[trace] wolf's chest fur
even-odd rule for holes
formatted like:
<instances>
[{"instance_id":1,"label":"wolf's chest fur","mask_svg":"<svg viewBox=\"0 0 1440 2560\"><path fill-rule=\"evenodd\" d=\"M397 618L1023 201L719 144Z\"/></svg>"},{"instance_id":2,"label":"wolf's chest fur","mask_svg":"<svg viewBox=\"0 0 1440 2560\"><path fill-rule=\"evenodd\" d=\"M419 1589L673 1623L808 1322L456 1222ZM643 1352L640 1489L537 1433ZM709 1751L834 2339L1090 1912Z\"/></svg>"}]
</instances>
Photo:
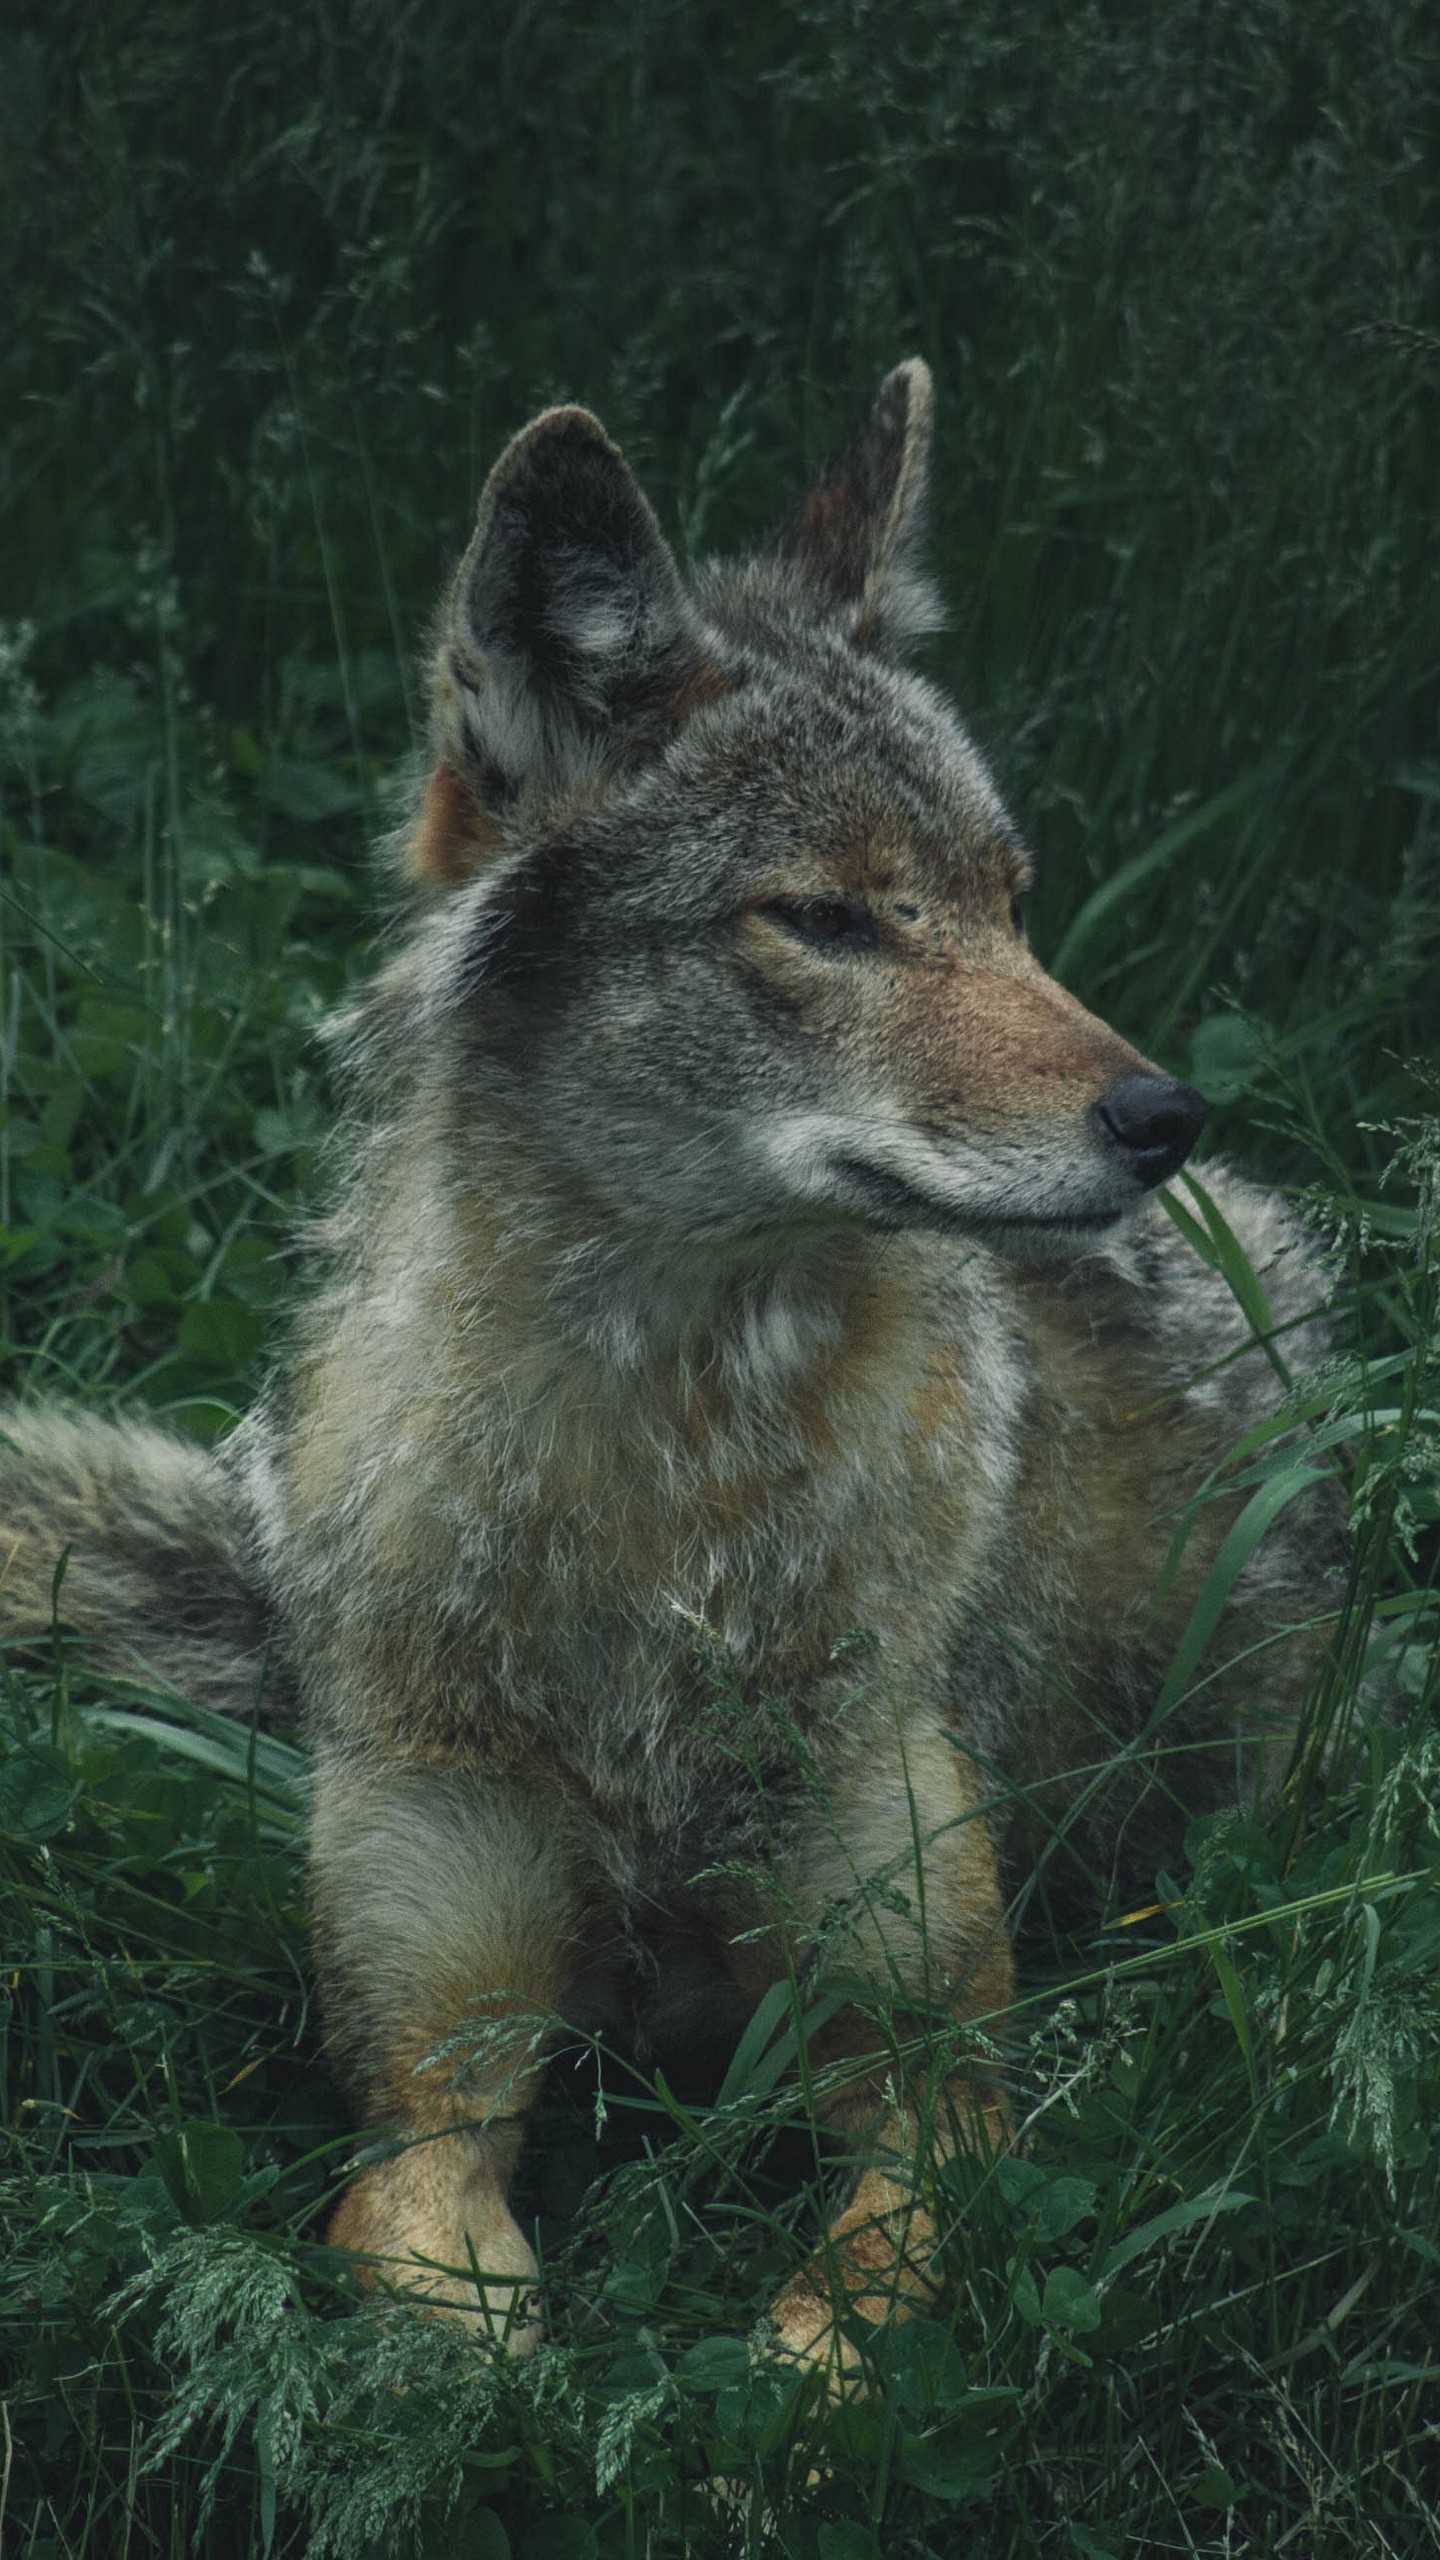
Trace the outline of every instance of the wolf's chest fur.
<instances>
[{"instance_id":1,"label":"wolf's chest fur","mask_svg":"<svg viewBox=\"0 0 1440 2560\"><path fill-rule=\"evenodd\" d=\"M455 1288L445 1253L398 1298L362 1286L331 1315L328 1342L306 1371L291 1426L283 1525L274 1541L307 1654L323 1656L320 1699L342 1694L351 1737L452 1752L498 1768L545 1745L590 1787L673 1811L733 1764L745 1716L760 1711L773 1756L776 1707L799 1728L842 1711L860 1683L847 1637L863 1629L879 1649L868 1676L921 1712L941 1708L964 1606L983 1580L1009 1503L1023 1375L984 1256L952 1268L929 1240L829 1240L825 1256L736 1280L711 1301L701 1322L651 1293L625 1359L546 1314L546 1291L510 1278L503 1254L491 1255L489 1282Z\"/></svg>"}]
</instances>

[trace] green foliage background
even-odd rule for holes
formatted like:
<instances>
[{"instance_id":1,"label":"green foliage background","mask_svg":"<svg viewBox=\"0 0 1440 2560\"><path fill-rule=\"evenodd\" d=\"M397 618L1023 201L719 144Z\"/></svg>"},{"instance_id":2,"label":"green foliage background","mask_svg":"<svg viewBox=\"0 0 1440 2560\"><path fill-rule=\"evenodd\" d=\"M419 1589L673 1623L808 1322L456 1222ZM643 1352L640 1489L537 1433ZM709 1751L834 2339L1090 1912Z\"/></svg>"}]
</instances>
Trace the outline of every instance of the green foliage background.
<instances>
[{"instance_id":1,"label":"green foliage background","mask_svg":"<svg viewBox=\"0 0 1440 2560\"><path fill-rule=\"evenodd\" d=\"M557 396L597 406L691 556L758 533L907 351L932 361L941 403L934 542L954 614L929 663L966 705L1046 866L1033 938L1082 996L1213 1098L1213 1143L1327 1205L1347 1360L1294 1408L1316 1448L1337 1413L1359 1522L1355 1579L1318 1721L1352 1716L1365 1666L1400 1710L1345 1783L1308 1771L1271 1825L1213 1835L1167 1911L1085 1952L1037 1950L1016 2071L1036 2126L1023 2159L956 2169L955 2308L882 2344L873 2401L825 2424L739 2343L814 2211L765 2154L786 2102L763 2072L706 2115L651 2087L614 2096L603 2156L581 2100L559 2097L531 2199L554 2248L554 2346L526 2373L499 2372L423 2323L354 2317L315 2233L346 2139L314 2057L295 1851L304 1766L282 1740L244 1747L195 1716L157 1735L67 1659L6 1677L13 1752L0 1772L11 2148L4 2518L26 2560L126 2552L553 2555L780 2549L800 2560L915 2554L1437 2550L1434 1533L1435 1048L1440 922L1436 571L1440 23L1423 0L1216 0L1139 13L1102 0L810 0L784 11L679 0L459 8L453 1L56 4L0 31L0 979L0 1313L17 1384L150 1403L218 1432L259 1375L330 1108L315 1026L367 957L378 914L364 854L413 762L423 620L501 439Z\"/></svg>"}]
</instances>

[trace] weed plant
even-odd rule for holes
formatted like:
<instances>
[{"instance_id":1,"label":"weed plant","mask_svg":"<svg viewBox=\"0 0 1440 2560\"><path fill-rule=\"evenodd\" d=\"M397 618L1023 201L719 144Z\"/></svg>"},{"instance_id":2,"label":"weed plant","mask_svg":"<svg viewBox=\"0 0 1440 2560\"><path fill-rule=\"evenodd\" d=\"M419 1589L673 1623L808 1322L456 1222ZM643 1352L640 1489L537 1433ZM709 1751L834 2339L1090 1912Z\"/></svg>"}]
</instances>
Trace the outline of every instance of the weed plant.
<instances>
[{"instance_id":1,"label":"weed plant","mask_svg":"<svg viewBox=\"0 0 1440 2560\"><path fill-rule=\"evenodd\" d=\"M806 2245L824 2176L791 2075L799 1995L783 1990L703 2097L586 2053L554 2077L525 2176L546 2262L551 2341L514 2370L426 2321L361 2306L319 2237L351 2141L318 2057L298 1856L306 1777L300 1746L92 1676L67 1643L4 1671L3 1934L8 2134L0 2512L23 2558L677 2560L694 2555L1382 2555L1439 2553L1440 1754L1434 1711L1440 1122L1433 1067L1440 904L1435 492L1440 24L1421 0L1217 0L1150 13L1022 0L802 0L787 12L674 0L475 11L445 0L115 9L57 0L0 38L0 756L3 760L0 1316L17 1388L146 1405L217 1436L264 1371L331 1106L315 1027L367 958L376 915L364 854L414 759L416 635L501 438L550 397L597 405L693 555L752 537L906 351L930 357L942 402L934 545L955 614L930 663L971 710L1046 866L1033 937L1069 984L1213 1102L1210 1141L1309 1204L1332 1245L1334 1356L1288 1386L1287 1433L1234 1453L1249 1538L1306 1469L1342 1469L1353 1494L1355 1553L1324 1680L1279 1805L1202 1827L1187 1867L1077 1941L1029 1914L1024 1999L1006 2032L1024 2146L935 2164L950 2284L932 2315L870 2338L871 2396L830 2413L748 2346L755 2315ZM1256 1282L1207 1208L1203 1168L1175 1207L1266 1334ZM1196 1678L1201 1619L1169 1686Z\"/></svg>"}]
</instances>

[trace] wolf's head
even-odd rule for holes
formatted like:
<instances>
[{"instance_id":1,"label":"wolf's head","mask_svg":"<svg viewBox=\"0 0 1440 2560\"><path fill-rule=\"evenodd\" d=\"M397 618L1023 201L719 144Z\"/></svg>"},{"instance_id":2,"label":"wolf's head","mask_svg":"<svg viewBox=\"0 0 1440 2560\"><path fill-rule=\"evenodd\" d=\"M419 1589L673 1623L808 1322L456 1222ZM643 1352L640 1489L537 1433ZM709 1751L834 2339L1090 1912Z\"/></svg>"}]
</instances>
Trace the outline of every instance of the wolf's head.
<instances>
[{"instance_id":1,"label":"wolf's head","mask_svg":"<svg viewBox=\"0 0 1440 2560\"><path fill-rule=\"evenodd\" d=\"M1184 1162L1205 1116L1199 1095L1154 1068L1045 974L1026 942L1023 906L1033 864L951 707L900 663L905 644L937 619L917 562L931 413L929 372L912 360L884 381L865 434L757 556L684 583L645 498L594 417L575 407L547 411L510 444L493 471L439 624L433 667L434 772L406 852L411 876L432 907L421 935L454 1037L459 1127L520 1126L536 1169L653 1237L762 1240L823 1227L948 1230L1007 1251L1068 1252L1113 1224Z\"/></svg>"}]
</instances>

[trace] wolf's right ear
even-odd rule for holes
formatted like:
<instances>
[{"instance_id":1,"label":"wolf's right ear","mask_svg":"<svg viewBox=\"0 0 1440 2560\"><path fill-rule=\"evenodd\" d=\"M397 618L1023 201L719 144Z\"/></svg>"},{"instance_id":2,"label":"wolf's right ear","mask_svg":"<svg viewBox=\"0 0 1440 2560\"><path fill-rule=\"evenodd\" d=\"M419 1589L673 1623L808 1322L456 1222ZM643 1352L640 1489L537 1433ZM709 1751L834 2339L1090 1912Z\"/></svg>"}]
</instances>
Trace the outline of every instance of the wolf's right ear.
<instances>
[{"instance_id":1,"label":"wolf's right ear","mask_svg":"<svg viewBox=\"0 0 1440 2560\"><path fill-rule=\"evenodd\" d=\"M411 872L440 886L460 880L502 836L505 816L523 793L563 794L603 768L632 764L654 751L691 708L726 685L707 661L697 623L655 516L619 453L591 413L564 406L542 414L508 445L485 485L472 538L442 609L433 664L432 731L439 762L409 854Z\"/></svg>"},{"instance_id":2,"label":"wolf's right ear","mask_svg":"<svg viewBox=\"0 0 1440 2560\"><path fill-rule=\"evenodd\" d=\"M941 624L944 609L919 565L933 416L933 384L929 368L917 357L898 365L883 381L862 435L771 539L770 554L796 570L803 588L823 613L838 615L856 647L896 652Z\"/></svg>"}]
</instances>

